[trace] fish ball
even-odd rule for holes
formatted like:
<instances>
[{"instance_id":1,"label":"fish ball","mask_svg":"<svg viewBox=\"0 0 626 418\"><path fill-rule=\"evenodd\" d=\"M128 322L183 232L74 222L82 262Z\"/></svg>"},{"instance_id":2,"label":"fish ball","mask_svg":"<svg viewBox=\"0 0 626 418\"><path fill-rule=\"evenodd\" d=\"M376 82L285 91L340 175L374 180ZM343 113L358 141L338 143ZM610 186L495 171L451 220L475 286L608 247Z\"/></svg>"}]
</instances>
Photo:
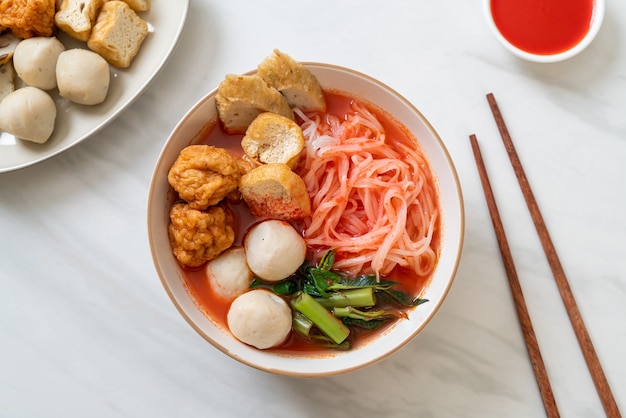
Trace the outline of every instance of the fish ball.
<instances>
[{"instance_id":1,"label":"fish ball","mask_svg":"<svg viewBox=\"0 0 626 418\"><path fill-rule=\"evenodd\" d=\"M106 60L93 51L78 48L67 50L60 54L56 69L57 82L60 95L69 100L76 103L86 105L94 105L102 103L105 99L108 92L110 81L110 77L109 66Z\"/></svg>"},{"instance_id":2,"label":"fish ball","mask_svg":"<svg viewBox=\"0 0 626 418\"><path fill-rule=\"evenodd\" d=\"M35 87L27 86L14 91L5 97L0 104L0 130L7 132L21 139L27 140L38 143L43 143L47 141L54 130L57 111L56 106L52 98L47 93L40 89Z\"/></svg>"},{"instance_id":3,"label":"fish ball","mask_svg":"<svg viewBox=\"0 0 626 418\"><path fill-rule=\"evenodd\" d=\"M292 322L292 315L291 310L287 303L279 296L266 290L256 289L242 294L233 301L227 315L227 320L231 333L240 341L258 348L263 349L274 347L282 343L290 333Z\"/></svg>"},{"instance_id":4,"label":"fish ball","mask_svg":"<svg viewBox=\"0 0 626 418\"><path fill-rule=\"evenodd\" d=\"M30 86L37 87L43 90L51 90L57 86L56 69L57 61L59 56L65 49L64 45L55 37L33 37L19 42L14 52L13 59L14 68L20 79Z\"/></svg>"},{"instance_id":5,"label":"fish ball","mask_svg":"<svg viewBox=\"0 0 626 418\"><path fill-rule=\"evenodd\" d=\"M235 247L224 252L214 259L208 262L206 266L206 271L210 286L216 294L226 300L231 301L247 290L253 278L253 276L247 265L245 251L242 247Z\"/></svg>"},{"instance_id":6,"label":"fish ball","mask_svg":"<svg viewBox=\"0 0 626 418\"><path fill-rule=\"evenodd\" d=\"M307 248L303 237L287 222L276 220L268 220L255 225L246 235L244 243L248 265L252 272L265 281L275 282L285 279L295 272L305 260Z\"/></svg>"}]
</instances>

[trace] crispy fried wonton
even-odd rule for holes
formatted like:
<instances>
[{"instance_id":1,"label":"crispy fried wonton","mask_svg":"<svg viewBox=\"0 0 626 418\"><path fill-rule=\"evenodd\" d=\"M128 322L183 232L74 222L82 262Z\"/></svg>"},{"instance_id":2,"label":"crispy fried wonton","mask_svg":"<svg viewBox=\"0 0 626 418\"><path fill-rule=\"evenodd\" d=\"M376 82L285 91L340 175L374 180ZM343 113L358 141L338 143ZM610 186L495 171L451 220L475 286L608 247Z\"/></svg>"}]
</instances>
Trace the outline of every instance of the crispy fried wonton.
<instances>
[{"instance_id":1,"label":"crispy fried wonton","mask_svg":"<svg viewBox=\"0 0 626 418\"><path fill-rule=\"evenodd\" d=\"M10 29L17 38L27 38L39 36L50 36L54 34L55 28L54 20L55 10L55 0L0 0L0 25Z\"/></svg>"}]
</instances>

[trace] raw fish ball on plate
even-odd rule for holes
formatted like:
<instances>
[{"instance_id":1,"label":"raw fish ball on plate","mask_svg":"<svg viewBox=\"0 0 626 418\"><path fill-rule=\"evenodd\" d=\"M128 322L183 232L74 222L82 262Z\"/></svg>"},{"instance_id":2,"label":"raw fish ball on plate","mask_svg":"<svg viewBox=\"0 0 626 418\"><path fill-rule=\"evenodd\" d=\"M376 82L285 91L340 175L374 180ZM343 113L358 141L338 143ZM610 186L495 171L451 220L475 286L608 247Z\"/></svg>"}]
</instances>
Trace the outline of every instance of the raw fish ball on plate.
<instances>
[{"instance_id":1,"label":"raw fish ball on plate","mask_svg":"<svg viewBox=\"0 0 626 418\"><path fill-rule=\"evenodd\" d=\"M47 141L53 132L57 113L56 106L52 98L44 91L35 87L28 86L16 90L4 98L0 104L0 130L7 132L21 139L39 143L43 143Z\"/></svg>"},{"instance_id":2,"label":"raw fish ball on plate","mask_svg":"<svg viewBox=\"0 0 626 418\"><path fill-rule=\"evenodd\" d=\"M57 86L56 71L57 60L59 56L65 49L64 45L55 37L36 37L23 40L16 46L13 57L13 64L16 72L22 81L31 86L39 88L43 90L49 90L53 89Z\"/></svg>"},{"instance_id":3,"label":"raw fish ball on plate","mask_svg":"<svg viewBox=\"0 0 626 418\"><path fill-rule=\"evenodd\" d=\"M108 92L110 80L109 66L105 59L93 52L83 49L78 48L65 51L59 55L56 71L57 82L60 95L69 100L76 103L86 105L95 105L104 102Z\"/></svg>"}]
</instances>

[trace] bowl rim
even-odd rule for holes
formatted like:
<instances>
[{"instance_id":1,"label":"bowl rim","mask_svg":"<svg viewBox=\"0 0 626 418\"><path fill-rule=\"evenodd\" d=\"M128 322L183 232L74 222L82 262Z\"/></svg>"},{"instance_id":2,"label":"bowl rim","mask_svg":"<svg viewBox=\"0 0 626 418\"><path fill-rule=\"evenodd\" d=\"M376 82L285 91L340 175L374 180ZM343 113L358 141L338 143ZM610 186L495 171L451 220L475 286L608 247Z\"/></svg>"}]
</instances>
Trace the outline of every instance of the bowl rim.
<instances>
[{"instance_id":1,"label":"bowl rim","mask_svg":"<svg viewBox=\"0 0 626 418\"><path fill-rule=\"evenodd\" d=\"M152 174L148 192L147 219L148 238L153 262L161 283L170 300L187 323L205 340L220 351L235 360L256 369L274 374L293 377L322 377L343 374L365 367L380 361L392 355L410 342L421 332L437 313L449 293L458 271L461 259L465 235L465 212L463 195L457 170L449 152L444 142L428 120L410 101L386 84L370 76L355 70L337 65L318 62L300 61L306 67L313 68L318 67L346 73L352 76L362 78L386 91L398 100L420 119L435 140L438 148L445 160L445 164L455 187L455 206L458 205L458 212L447 214L458 219L458 236L454 235L451 244L457 243L456 248L450 250L454 255L453 263L448 267L449 272L445 286L441 292L439 299L435 302L419 325L414 327L411 332L398 343L389 349L368 358L367 360L351 366L339 367L321 372L278 369L272 367L268 367L233 353L206 334L179 302L170 286L159 261L159 254L155 245L155 231L151 226L159 210L154 206L160 203L151 200L155 190L158 186L156 175L162 168L164 156L173 137L184 126L197 110L213 99L217 93L217 87L210 91L198 100L183 116L169 134L159 154ZM326 358L324 356L296 357L297 361L306 361ZM255 69L242 74L247 75L257 73ZM287 358L291 357L277 354L277 356ZM363 99L376 105L371 100Z\"/></svg>"},{"instance_id":2,"label":"bowl rim","mask_svg":"<svg viewBox=\"0 0 626 418\"><path fill-rule=\"evenodd\" d=\"M483 0L483 13L490 29L492 33L507 50L518 57L528 61L540 63L553 63L563 61L573 57L577 55L585 49L592 43L599 31L602 25L605 13L605 0L593 0L593 7L591 19L591 24L585 36L575 45L565 51L553 54L537 54L528 52L512 44L500 31L495 23L491 10L491 4L493 0Z\"/></svg>"}]
</instances>

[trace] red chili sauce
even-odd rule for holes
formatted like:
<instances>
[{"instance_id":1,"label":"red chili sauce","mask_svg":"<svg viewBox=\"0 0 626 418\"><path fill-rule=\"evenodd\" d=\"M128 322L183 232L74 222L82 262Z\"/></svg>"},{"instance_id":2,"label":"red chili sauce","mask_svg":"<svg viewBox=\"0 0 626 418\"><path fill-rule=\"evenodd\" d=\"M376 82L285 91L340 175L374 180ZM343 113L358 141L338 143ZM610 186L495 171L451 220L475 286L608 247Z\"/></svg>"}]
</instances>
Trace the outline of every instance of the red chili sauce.
<instances>
[{"instance_id":1,"label":"red chili sauce","mask_svg":"<svg viewBox=\"0 0 626 418\"><path fill-rule=\"evenodd\" d=\"M589 31L594 7L594 0L491 0L491 11L495 24L502 35L513 45L529 53L544 55L550 55L564 52L579 43Z\"/></svg>"},{"instance_id":2,"label":"red chili sauce","mask_svg":"<svg viewBox=\"0 0 626 418\"><path fill-rule=\"evenodd\" d=\"M200 310L215 323L224 330L228 330L227 315L231 303L217 296L212 289L203 266L197 269L187 269L184 276L185 286ZM207 144L225 148L234 156L243 156L243 151L240 145L243 135L234 135L225 133L216 122L213 126L207 126L192 143L199 144ZM418 277L415 272L405 268L397 267L386 279L395 281L401 284L396 288L416 297L423 293L431 277ZM302 337L295 332L291 332L287 341L280 346L267 350L284 354L298 355L305 354L325 354L333 352ZM260 222L249 211L244 202L235 204L227 203L235 218L235 239L234 246L241 246L246 233L255 223ZM412 136L403 125L395 121L382 111L368 106L384 126L389 137L396 135L407 135ZM325 92L328 112L336 114L345 114L349 109L349 104L352 99L337 93ZM349 336L353 350L381 334L391 324L373 331L362 332L357 330ZM439 221L433 239L433 245L438 248L440 240L440 225Z\"/></svg>"}]
</instances>

